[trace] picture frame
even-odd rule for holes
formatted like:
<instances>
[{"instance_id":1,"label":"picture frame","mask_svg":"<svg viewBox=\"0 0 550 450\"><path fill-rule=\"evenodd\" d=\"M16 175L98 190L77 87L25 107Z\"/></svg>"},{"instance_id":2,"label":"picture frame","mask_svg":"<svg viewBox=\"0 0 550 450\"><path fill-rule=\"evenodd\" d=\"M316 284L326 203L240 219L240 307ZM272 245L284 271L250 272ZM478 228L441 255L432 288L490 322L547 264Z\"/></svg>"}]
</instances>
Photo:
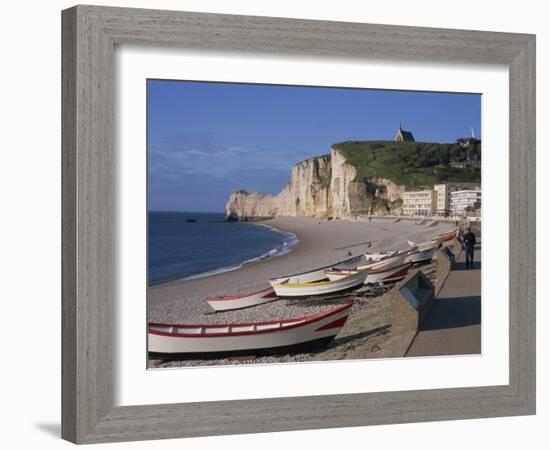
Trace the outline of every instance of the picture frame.
<instances>
[{"instance_id":1,"label":"picture frame","mask_svg":"<svg viewBox=\"0 0 550 450\"><path fill-rule=\"evenodd\" d=\"M535 157L536 137L535 114L535 35L383 25L90 6L77 6L62 11L62 438L77 443L91 443L328 428L534 414L536 409L535 350L535 215ZM233 51L357 58L379 58L427 62L452 62L507 65L509 72L510 213L509 385L244 400L125 406L114 406L113 341L114 337L115 263L113 256L115 195L114 190L114 79L113 55L117 44L141 44L202 50Z\"/></svg>"}]
</instances>

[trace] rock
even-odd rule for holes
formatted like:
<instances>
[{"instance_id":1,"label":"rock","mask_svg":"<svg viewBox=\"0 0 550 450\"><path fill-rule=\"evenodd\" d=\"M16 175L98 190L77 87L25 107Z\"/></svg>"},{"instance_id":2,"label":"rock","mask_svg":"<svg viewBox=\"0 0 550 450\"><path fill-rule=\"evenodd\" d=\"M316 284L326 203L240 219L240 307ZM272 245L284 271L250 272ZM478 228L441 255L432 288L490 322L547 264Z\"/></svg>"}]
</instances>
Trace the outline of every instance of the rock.
<instances>
[{"instance_id":1,"label":"rock","mask_svg":"<svg viewBox=\"0 0 550 450\"><path fill-rule=\"evenodd\" d=\"M289 184L276 196L251 193L241 190L233 193L226 205L226 220L252 221L282 216L287 217L306 217L338 219L349 219L365 214L387 214L391 209L390 203L398 199L405 188L383 178L356 179L357 173L354 167L347 162L341 152L332 148L330 154L308 159L297 164L293 167Z\"/></svg>"}]
</instances>

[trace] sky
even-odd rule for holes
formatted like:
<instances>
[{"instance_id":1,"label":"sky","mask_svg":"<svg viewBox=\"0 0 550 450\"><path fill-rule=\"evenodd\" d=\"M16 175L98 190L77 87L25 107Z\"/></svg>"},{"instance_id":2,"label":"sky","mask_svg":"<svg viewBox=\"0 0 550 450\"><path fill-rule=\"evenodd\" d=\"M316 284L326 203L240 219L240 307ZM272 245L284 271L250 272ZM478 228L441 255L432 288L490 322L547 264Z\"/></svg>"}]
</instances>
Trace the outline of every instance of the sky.
<instances>
[{"instance_id":1,"label":"sky","mask_svg":"<svg viewBox=\"0 0 550 450\"><path fill-rule=\"evenodd\" d=\"M416 141L450 143L469 134L472 126L476 137L481 138L481 96L477 94L458 94L358 89L306 87L157 80L147 80L148 170L148 206L150 211L223 212L230 194L238 189L266 194L276 194L288 183L292 165L307 158L329 153L332 144L348 140L393 140L400 122L404 130L412 131Z\"/></svg>"}]
</instances>

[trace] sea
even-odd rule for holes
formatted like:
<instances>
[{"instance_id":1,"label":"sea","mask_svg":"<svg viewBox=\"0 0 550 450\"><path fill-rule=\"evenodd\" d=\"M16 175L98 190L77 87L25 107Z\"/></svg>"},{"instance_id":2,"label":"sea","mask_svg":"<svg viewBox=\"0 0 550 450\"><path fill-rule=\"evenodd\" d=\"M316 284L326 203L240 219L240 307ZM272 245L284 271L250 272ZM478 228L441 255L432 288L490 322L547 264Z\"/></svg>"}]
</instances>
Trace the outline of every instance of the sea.
<instances>
[{"instance_id":1,"label":"sea","mask_svg":"<svg viewBox=\"0 0 550 450\"><path fill-rule=\"evenodd\" d=\"M236 270L246 264L250 264L287 253L299 241L294 234L281 231L260 223L240 222L228 222L224 220L224 213L168 212L149 212L148 229L148 282L150 286L181 280L187 280L209 276L222 272Z\"/></svg>"}]
</instances>

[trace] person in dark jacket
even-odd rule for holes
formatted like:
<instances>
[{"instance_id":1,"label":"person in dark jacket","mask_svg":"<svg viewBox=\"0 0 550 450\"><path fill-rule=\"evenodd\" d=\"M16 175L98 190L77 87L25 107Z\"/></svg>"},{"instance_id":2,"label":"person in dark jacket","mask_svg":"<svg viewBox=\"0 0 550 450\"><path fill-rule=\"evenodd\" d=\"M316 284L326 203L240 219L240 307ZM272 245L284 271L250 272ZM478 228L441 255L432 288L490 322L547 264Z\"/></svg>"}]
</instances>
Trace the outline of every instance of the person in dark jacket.
<instances>
[{"instance_id":1,"label":"person in dark jacket","mask_svg":"<svg viewBox=\"0 0 550 450\"><path fill-rule=\"evenodd\" d=\"M474 248L476 241L475 235L471 232L471 228L467 228L467 233L464 234L462 238L465 250L465 254L466 268L467 269L473 268L474 254Z\"/></svg>"}]
</instances>

